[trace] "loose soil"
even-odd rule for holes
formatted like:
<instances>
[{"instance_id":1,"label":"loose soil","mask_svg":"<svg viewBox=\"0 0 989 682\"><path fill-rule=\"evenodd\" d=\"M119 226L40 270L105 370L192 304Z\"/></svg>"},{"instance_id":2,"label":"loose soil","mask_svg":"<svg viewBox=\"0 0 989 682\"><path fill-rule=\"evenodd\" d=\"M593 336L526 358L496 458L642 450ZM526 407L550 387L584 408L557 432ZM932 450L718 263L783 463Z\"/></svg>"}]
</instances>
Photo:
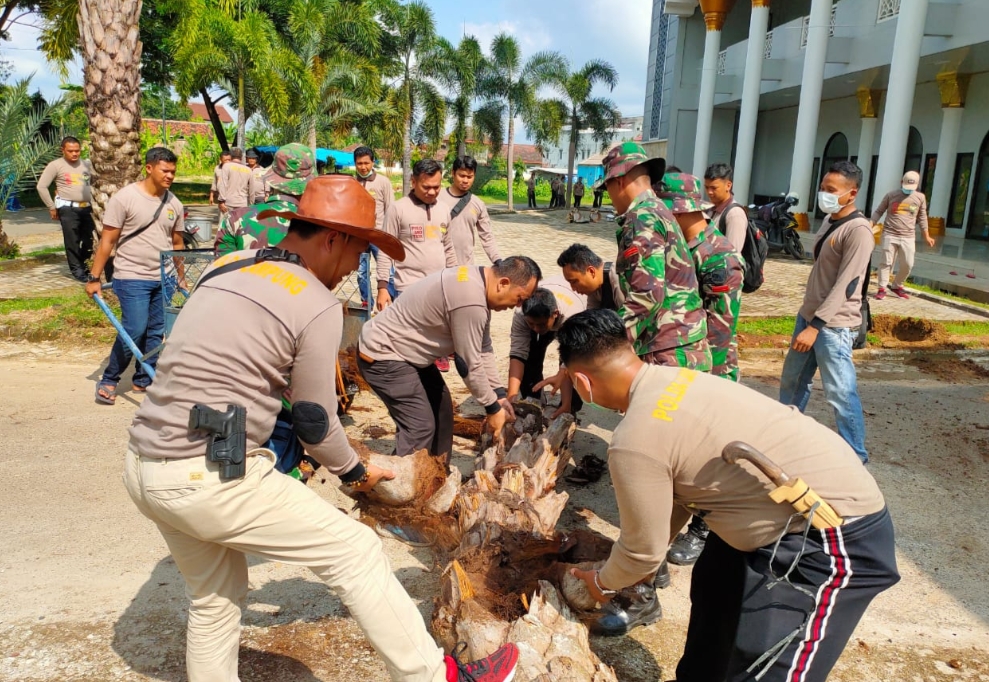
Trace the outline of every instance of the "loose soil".
<instances>
[{"instance_id":1,"label":"loose soil","mask_svg":"<svg viewBox=\"0 0 989 682\"><path fill-rule=\"evenodd\" d=\"M983 382L989 379L989 370L969 359L958 358L953 355L926 354L911 357L906 360L907 364L917 368L922 372L936 377L941 380L952 383L962 383Z\"/></svg>"}]
</instances>

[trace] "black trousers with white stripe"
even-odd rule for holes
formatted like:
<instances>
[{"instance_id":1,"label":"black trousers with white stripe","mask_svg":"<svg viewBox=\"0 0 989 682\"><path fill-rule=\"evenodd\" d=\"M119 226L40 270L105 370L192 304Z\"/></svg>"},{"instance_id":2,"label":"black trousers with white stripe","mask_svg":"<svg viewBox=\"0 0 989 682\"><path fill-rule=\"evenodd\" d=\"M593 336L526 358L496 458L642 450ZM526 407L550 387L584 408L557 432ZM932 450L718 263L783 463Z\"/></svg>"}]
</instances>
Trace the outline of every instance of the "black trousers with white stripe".
<instances>
[{"instance_id":1,"label":"black trousers with white stripe","mask_svg":"<svg viewBox=\"0 0 989 682\"><path fill-rule=\"evenodd\" d=\"M768 666L760 682L824 682L872 599L899 581L895 558L893 526L887 509L838 528L823 531L811 530L804 546L802 532L785 535L772 559L773 545L746 553L730 547L712 531L692 572L690 621L684 653L677 667L677 682L739 682L753 679ZM792 635L775 662L766 661L753 668L757 660ZM802 591L784 582L767 589L776 576L783 576L797 556L801 557L788 579Z\"/></svg>"}]
</instances>

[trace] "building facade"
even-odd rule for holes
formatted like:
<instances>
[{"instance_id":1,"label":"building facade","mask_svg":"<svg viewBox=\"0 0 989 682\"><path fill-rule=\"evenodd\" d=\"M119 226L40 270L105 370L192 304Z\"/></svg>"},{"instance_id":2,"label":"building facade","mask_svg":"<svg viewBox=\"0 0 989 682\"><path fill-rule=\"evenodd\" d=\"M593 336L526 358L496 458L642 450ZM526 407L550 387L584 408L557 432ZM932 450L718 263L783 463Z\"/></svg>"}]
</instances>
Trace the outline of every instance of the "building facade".
<instances>
[{"instance_id":1,"label":"building facade","mask_svg":"<svg viewBox=\"0 0 989 682\"><path fill-rule=\"evenodd\" d=\"M577 165L589 158L609 149L614 146L623 142L640 139L643 133L643 116L622 118L619 127L609 129L609 139L603 146L594 138L593 131L589 129L580 131L578 139L575 163ZM550 166L557 167L566 167L568 163L570 136L570 126L563 126L558 142L544 145L545 162Z\"/></svg>"},{"instance_id":2,"label":"building facade","mask_svg":"<svg viewBox=\"0 0 989 682\"><path fill-rule=\"evenodd\" d=\"M906 169L919 170L936 230L943 227L948 236L989 241L989 117L984 116L989 98L989 0L655 0L644 118L644 140L666 140L668 161L698 174L710 163L726 160L735 166L735 187L739 201L761 201L791 190L799 195L802 224L814 221L814 195L823 173L835 160L850 159L860 165L866 177L858 206L869 211L885 193L897 187Z\"/></svg>"}]
</instances>

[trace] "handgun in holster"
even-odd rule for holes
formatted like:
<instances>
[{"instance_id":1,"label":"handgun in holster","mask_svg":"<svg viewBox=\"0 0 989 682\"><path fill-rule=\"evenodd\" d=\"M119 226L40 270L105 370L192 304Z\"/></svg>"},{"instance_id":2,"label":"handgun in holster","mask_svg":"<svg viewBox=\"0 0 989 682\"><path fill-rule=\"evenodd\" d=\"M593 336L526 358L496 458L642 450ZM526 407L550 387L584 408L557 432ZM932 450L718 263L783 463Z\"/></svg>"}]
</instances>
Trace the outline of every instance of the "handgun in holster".
<instances>
[{"instance_id":1,"label":"handgun in holster","mask_svg":"<svg viewBox=\"0 0 989 682\"><path fill-rule=\"evenodd\" d=\"M246 444L246 408L238 405L228 405L226 411L222 412L201 404L197 404L190 410L189 425L190 431L203 431L211 435L207 451L207 460L220 465L220 480L227 480L243 478L245 474Z\"/></svg>"}]
</instances>

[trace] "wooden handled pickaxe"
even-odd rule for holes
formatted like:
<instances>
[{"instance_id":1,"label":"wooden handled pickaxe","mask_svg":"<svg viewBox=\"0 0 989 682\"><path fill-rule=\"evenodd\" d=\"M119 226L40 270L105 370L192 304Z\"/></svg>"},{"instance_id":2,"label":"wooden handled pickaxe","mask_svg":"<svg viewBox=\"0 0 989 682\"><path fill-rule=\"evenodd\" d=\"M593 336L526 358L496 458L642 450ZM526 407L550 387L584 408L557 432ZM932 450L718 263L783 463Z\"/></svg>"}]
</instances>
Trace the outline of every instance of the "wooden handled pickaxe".
<instances>
[{"instance_id":1,"label":"wooden handled pickaxe","mask_svg":"<svg viewBox=\"0 0 989 682\"><path fill-rule=\"evenodd\" d=\"M815 492L801 478L793 479L767 457L751 446L741 441L734 441L726 445L722 453L723 460L730 464L735 464L741 459L748 461L758 468L777 488L769 493L770 498L779 503L788 502L805 517L809 517L812 507L817 504L812 521L812 526L820 530L837 527L843 523L843 519L836 513L834 509Z\"/></svg>"}]
</instances>

